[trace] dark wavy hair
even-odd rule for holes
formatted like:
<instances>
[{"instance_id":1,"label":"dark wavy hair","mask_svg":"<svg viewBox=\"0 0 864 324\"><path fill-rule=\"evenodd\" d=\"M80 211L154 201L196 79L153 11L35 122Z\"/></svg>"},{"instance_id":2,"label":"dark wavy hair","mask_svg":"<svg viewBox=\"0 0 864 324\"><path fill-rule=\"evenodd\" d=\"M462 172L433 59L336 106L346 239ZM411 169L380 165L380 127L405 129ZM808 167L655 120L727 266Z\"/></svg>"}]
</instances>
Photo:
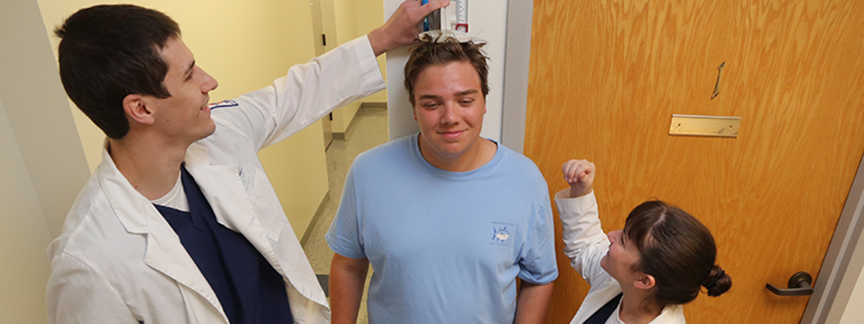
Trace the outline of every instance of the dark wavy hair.
<instances>
[{"instance_id":1,"label":"dark wavy hair","mask_svg":"<svg viewBox=\"0 0 864 324\"><path fill-rule=\"evenodd\" d=\"M674 304L685 304L695 299L703 286L707 289L707 294L715 298L731 288L731 277L715 263L717 250L714 239L708 229L697 219L681 209L657 200L642 203L631 211L626 220L624 233L637 247L640 252L640 261L634 266L636 270L651 275L656 279L652 298L663 305Z\"/></svg>"},{"instance_id":2,"label":"dark wavy hair","mask_svg":"<svg viewBox=\"0 0 864 324\"><path fill-rule=\"evenodd\" d=\"M78 11L66 19L62 25L55 29L55 35L61 39L58 49L58 57L61 80L70 99L110 138L121 139L128 133L129 127L122 104L125 97L130 94L150 95L159 98L169 98L171 93L161 84L169 68L158 53L172 37L180 37L180 30L177 23L161 12L132 5L98 5Z\"/></svg>"},{"instance_id":3,"label":"dark wavy hair","mask_svg":"<svg viewBox=\"0 0 864 324\"><path fill-rule=\"evenodd\" d=\"M488 58L481 49L486 43L465 42L461 43L454 38L448 38L441 40L435 39L428 35L426 35L420 39L415 40L415 44L409 49L410 55L404 69L404 86L408 90L410 103L414 106L414 85L421 72L430 66L445 65L454 62L468 62L473 66L479 75L482 93L484 97L489 93L488 79Z\"/></svg>"}]
</instances>

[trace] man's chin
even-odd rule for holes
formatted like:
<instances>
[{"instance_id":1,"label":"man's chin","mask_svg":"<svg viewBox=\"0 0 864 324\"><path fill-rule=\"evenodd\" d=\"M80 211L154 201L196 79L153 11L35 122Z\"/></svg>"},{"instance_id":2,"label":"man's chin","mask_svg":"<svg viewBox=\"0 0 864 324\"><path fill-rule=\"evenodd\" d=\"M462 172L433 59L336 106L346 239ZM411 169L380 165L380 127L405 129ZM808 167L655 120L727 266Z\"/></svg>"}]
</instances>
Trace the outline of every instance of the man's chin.
<instances>
[{"instance_id":1,"label":"man's chin","mask_svg":"<svg viewBox=\"0 0 864 324\"><path fill-rule=\"evenodd\" d=\"M214 133L215 133L215 128L216 130L215 124L211 124L211 125L203 134L198 140L201 140L206 138L210 136Z\"/></svg>"},{"instance_id":2,"label":"man's chin","mask_svg":"<svg viewBox=\"0 0 864 324\"><path fill-rule=\"evenodd\" d=\"M601 268L608 273L608 269L607 269L606 265L608 261L608 255L609 254L605 255L601 258L600 263Z\"/></svg>"}]
</instances>

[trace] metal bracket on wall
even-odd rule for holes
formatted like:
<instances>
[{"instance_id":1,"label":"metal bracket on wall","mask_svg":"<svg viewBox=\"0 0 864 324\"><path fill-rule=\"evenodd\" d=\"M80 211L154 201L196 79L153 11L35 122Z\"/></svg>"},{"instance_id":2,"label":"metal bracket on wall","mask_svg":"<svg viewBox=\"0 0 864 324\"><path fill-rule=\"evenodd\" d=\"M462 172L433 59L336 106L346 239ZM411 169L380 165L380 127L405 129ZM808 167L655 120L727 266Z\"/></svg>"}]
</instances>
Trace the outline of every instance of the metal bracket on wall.
<instances>
[{"instance_id":1,"label":"metal bracket on wall","mask_svg":"<svg viewBox=\"0 0 864 324\"><path fill-rule=\"evenodd\" d=\"M669 135L684 135L697 136L720 137L737 137L741 121L741 117L724 116L682 115L673 113L669 131Z\"/></svg>"}]
</instances>

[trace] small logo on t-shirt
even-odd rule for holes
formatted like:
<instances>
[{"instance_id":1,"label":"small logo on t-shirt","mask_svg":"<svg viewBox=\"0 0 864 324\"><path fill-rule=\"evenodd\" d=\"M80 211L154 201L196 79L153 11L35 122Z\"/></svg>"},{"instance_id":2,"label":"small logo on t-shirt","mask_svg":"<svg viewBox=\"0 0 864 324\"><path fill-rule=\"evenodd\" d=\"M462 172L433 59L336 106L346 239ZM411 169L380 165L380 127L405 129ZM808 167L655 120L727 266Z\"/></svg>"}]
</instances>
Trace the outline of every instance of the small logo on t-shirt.
<instances>
[{"instance_id":1,"label":"small logo on t-shirt","mask_svg":"<svg viewBox=\"0 0 864 324\"><path fill-rule=\"evenodd\" d=\"M502 242L506 241L509 237L510 233L506 226L501 228L497 229L493 227L493 235L492 240L495 242Z\"/></svg>"},{"instance_id":2,"label":"small logo on t-shirt","mask_svg":"<svg viewBox=\"0 0 864 324\"><path fill-rule=\"evenodd\" d=\"M491 239L487 243L491 245L506 246L512 246L513 239L510 238L515 234L516 228L514 224L509 222L493 221L491 225L493 232Z\"/></svg>"}]
</instances>

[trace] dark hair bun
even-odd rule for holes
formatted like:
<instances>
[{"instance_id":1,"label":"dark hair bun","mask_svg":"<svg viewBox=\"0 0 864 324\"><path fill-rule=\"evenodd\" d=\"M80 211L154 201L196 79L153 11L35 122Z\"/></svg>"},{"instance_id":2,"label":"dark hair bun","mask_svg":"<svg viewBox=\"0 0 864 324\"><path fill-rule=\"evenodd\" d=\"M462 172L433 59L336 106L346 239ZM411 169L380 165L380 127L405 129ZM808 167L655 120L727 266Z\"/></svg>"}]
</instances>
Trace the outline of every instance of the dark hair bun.
<instances>
[{"instance_id":1,"label":"dark hair bun","mask_svg":"<svg viewBox=\"0 0 864 324\"><path fill-rule=\"evenodd\" d=\"M714 265L708 278L703 285L707 290L707 294L712 297L717 297L724 293L730 289L732 284L731 277L721 268L717 265Z\"/></svg>"}]
</instances>

